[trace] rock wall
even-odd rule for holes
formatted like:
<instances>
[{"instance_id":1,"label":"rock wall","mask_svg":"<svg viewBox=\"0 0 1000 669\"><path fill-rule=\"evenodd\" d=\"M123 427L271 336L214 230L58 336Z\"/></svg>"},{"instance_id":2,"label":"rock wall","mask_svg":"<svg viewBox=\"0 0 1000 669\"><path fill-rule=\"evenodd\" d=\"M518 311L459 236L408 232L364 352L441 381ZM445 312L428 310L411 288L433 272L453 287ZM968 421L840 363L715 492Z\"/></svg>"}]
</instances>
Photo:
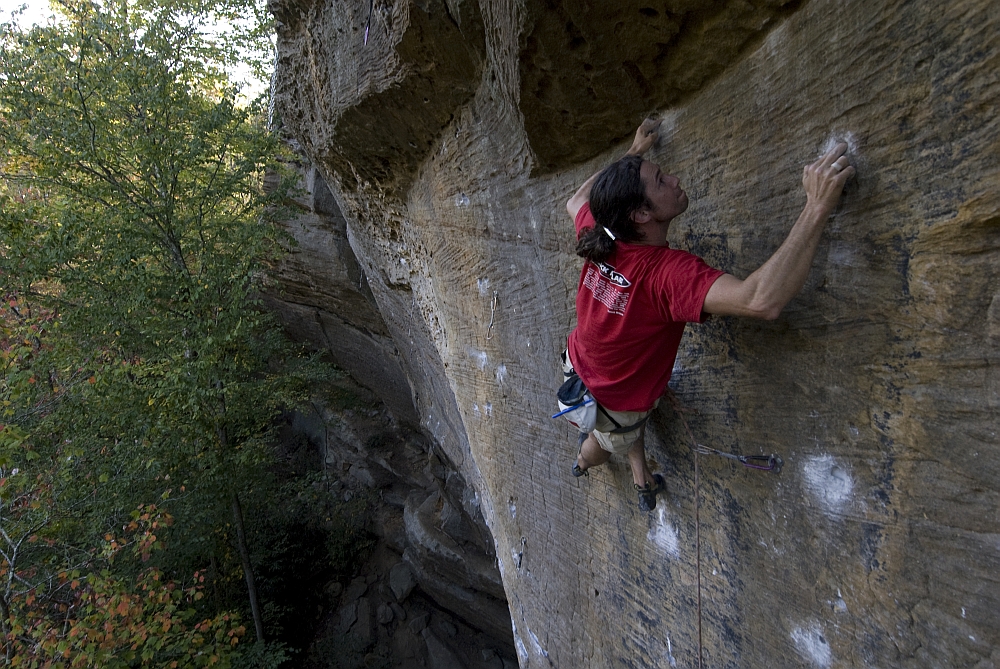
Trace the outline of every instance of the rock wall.
<instances>
[{"instance_id":1,"label":"rock wall","mask_svg":"<svg viewBox=\"0 0 1000 669\"><path fill-rule=\"evenodd\" d=\"M714 667L1000 667L1000 449L998 443L1000 308L1000 6L992 0L895 2L854 0L582 3L503 0L378 0L366 35L369 3L275 0L279 51L277 101L281 119L330 187L380 326L359 326L347 312L335 317L390 353L383 369L372 355L370 380L387 378L399 413L409 412L471 487L493 536L521 667L696 666L699 653L693 459L684 429L667 405L657 411L648 431L649 455L667 472L670 495L651 515L637 511L627 464L619 458L581 482L568 475L576 445L567 423L550 420L560 352L574 319L573 301L580 264L563 204L585 178L625 150L624 138L648 110L665 117L653 159L679 176L691 199L690 210L673 224L671 242L740 277L750 273L778 246L801 208L800 169L834 138L846 138L859 173L828 227L805 289L774 323L722 318L688 329L672 382L700 442L729 452L782 455L781 475L747 471L722 459L700 456L701 616L705 664ZM328 279L316 276L317 293L329 293Z\"/></svg>"},{"instance_id":2,"label":"rock wall","mask_svg":"<svg viewBox=\"0 0 1000 669\"><path fill-rule=\"evenodd\" d=\"M510 618L492 539L475 493L444 452L420 433L411 390L396 349L347 238L346 220L317 170L300 165L301 187L294 203L300 212L285 224L295 242L279 268L280 283L263 296L270 308L278 313L293 336L329 352L334 361L354 378L337 377L313 402L311 412L296 415L292 431L306 438L321 455L332 494L352 496L360 492L379 497L379 510L372 528L380 540L372 558L359 568L355 584L378 585L367 606L358 604L365 588L349 587L336 603L334 619L320 636L347 635L362 655L371 650L396 666L417 666L449 645L440 639L429 640L419 623L400 625L400 618L427 615L440 622L455 616L485 633L485 640L463 634L460 647L453 645L449 651L463 657L462 667L496 669L515 654L510 629ZM407 604L405 594L394 603L407 609L373 627L371 617L361 614L393 601L386 584L401 568L441 610L430 612L425 603ZM331 641L320 638L316 647L327 647Z\"/></svg>"}]
</instances>

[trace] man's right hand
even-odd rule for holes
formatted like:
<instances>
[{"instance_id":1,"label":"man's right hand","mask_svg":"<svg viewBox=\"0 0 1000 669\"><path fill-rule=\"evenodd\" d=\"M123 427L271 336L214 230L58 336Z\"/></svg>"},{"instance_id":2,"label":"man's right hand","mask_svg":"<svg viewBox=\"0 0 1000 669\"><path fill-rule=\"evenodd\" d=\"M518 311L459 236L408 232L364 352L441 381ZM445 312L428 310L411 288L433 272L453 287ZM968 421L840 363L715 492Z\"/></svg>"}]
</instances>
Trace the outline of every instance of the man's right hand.
<instances>
[{"instance_id":1,"label":"man's right hand","mask_svg":"<svg viewBox=\"0 0 1000 669\"><path fill-rule=\"evenodd\" d=\"M815 162L804 168L802 181L807 197L807 205L819 206L830 212L834 209L847 181L855 174L855 169L848 164L848 159L845 154L848 148L846 143L839 143Z\"/></svg>"},{"instance_id":2,"label":"man's right hand","mask_svg":"<svg viewBox=\"0 0 1000 669\"><path fill-rule=\"evenodd\" d=\"M764 264L743 281L727 274L720 276L706 294L703 310L709 313L774 319L803 286L807 276L827 219L836 206L846 183L855 173L855 169L849 165L846 156L847 144L839 143L818 160L804 169L803 183L807 196L807 204L781 246Z\"/></svg>"}]
</instances>

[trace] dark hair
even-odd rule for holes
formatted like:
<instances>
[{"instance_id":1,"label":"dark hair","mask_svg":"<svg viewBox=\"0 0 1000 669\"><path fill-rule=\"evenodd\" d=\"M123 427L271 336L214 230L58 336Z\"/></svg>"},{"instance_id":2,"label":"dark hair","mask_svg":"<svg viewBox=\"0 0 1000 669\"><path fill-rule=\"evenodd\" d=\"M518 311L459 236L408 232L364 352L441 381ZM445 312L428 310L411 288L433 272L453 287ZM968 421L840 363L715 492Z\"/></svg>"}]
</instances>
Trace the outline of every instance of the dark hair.
<instances>
[{"instance_id":1,"label":"dark hair","mask_svg":"<svg viewBox=\"0 0 1000 669\"><path fill-rule=\"evenodd\" d=\"M591 212L597 224L591 228L583 228L576 249L577 255L595 262L605 261L615 250L615 242L603 229L608 228L618 240L625 242L639 241L641 237L631 217L633 213L649 203L640 176L640 170L643 160L640 156L628 155L608 166L600 173L591 190L589 198Z\"/></svg>"}]
</instances>

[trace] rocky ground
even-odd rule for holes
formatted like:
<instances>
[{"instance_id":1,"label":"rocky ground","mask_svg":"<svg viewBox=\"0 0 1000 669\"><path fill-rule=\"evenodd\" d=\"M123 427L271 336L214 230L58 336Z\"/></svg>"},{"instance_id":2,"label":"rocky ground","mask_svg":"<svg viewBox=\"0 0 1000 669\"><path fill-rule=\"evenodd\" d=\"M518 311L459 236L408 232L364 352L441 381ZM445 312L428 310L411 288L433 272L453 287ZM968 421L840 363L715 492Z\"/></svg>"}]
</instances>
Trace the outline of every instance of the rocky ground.
<instances>
[{"instance_id":1,"label":"rocky ground","mask_svg":"<svg viewBox=\"0 0 1000 669\"><path fill-rule=\"evenodd\" d=\"M339 582L328 583L327 592L336 603L324 615L321 634L312 652L315 666L336 667L360 666L411 669L426 667L441 669L510 669L518 665L510 648L463 621L460 617L442 608L416 585L416 579L399 554L382 543L346 588Z\"/></svg>"},{"instance_id":2,"label":"rocky ground","mask_svg":"<svg viewBox=\"0 0 1000 669\"><path fill-rule=\"evenodd\" d=\"M339 410L317 406L314 414L295 417L294 428L320 450L331 478L330 493L347 500L361 494L375 499L371 531L377 538L365 562L357 567L353 576L322 584L329 603L322 612L319 630L306 666L335 669L362 667L461 669L509 669L517 666L507 605L493 551L492 539L483 521L474 493L422 435L400 427L387 410L362 390L354 388L363 404L372 408Z\"/></svg>"}]
</instances>

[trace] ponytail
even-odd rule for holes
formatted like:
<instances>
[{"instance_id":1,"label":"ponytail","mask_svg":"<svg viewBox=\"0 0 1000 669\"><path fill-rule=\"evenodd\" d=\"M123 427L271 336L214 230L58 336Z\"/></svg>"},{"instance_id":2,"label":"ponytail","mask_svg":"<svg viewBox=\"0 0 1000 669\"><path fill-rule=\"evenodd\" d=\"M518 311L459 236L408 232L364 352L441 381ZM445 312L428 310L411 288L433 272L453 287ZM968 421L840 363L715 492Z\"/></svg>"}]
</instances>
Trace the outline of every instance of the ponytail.
<instances>
[{"instance_id":1,"label":"ponytail","mask_svg":"<svg viewBox=\"0 0 1000 669\"><path fill-rule=\"evenodd\" d=\"M582 229L576 248L577 255L594 262L604 262L615 250L616 242L609 237L601 225Z\"/></svg>"},{"instance_id":2,"label":"ponytail","mask_svg":"<svg viewBox=\"0 0 1000 669\"><path fill-rule=\"evenodd\" d=\"M631 217L633 213L648 203L640 176L640 170L643 160L640 156L628 155L603 170L593 185L589 198L591 210L597 225L582 229L576 249L577 255L594 262L603 262L615 251L616 240L628 243L638 241L641 237Z\"/></svg>"}]
</instances>

